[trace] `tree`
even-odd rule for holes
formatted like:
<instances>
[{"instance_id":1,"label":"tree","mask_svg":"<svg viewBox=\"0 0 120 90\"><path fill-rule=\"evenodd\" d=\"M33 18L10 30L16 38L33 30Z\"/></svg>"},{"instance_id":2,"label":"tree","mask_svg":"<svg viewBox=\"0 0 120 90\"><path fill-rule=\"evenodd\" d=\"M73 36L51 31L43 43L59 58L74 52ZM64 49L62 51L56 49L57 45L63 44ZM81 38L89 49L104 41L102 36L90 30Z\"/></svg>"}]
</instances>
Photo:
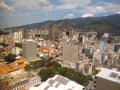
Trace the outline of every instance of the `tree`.
<instances>
[{"instance_id":1,"label":"tree","mask_svg":"<svg viewBox=\"0 0 120 90\"><path fill-rule=\"evenodd\" d=\"M39 61L39 63L40 67L44 67L46 62L47 62L47 61L43 59Z\"/></svg>"},{"instance_id":2,"label":"tree","mask_svg":"<svg viewBox=\"0 0 120 90\"><path fill-rule=\"evenodd\" d=\"M89 82L88 77L83 74L79 72L75 72L70 70L66 67L61 67L63 68L60 68L58 72L59 74L68 78L71 80L72 80L82 85L86 85L84 86L88 85Z\"/></svg>"},{"instance_id":3,"label":"tree","mask_svg":"<svg viewBox=\"0 0 120 90\"><path fill-rule=\"evenodd\" d=\"M59 74L68 78L71 80L72 80L82 85L86 85L84 86L88 85L89 82L88 77L83 74L79 72L76 72L72 70L70 70L66 67L61 67L61 66L58 62L52 61L45 61L47 62L43 61L45 62L41 61L43 66L44 64L46 67L45 67L42 69L41 70L38 74L41 78L42 81L44 81L51 77L52 77L56 74ZM46 65L48 64L49 65L48 68ZM40 66L40 61L39 64Z\"/></svg>"},{"instance_id":4,"label":"tree","mask_svg":"<svg viewBox=\"0 0 120 90\"><path fill-rule=\"evenodd\" d=\"M66 73L69 71L67 67L61 67L63 68L59 68L59 72L58 73L63 76L66 76Z\"/></svg>"},{"instance_id":5,"label":"tree","mask_svg":"<svg viewBox=\"0 0 120 90\"><path fill-rule=\"evenodd\" d=\"M77 75L79 78L77 82L80 84L85 86L88 85L89 81L88 77L83 74L79 72L75 72L79 75Z\"/></svg>"},{"instance_id":6,"label":"tree","mask_svg":"<svg viewBox=\"0 0 120 90\"><path fill-rule=\"evenodd\" d=\"M28 71L32 69L32 66L28 64L27 66L26 64L25 70Z\"/></svg>"},{"instance_id":7,"label":"tree","mask_svg":"<svg viewBox=\"0 0 120 90\"><path fill-rule=\"evenodd\" d=\"M15 43L15 46L21 48L22 48L22 43Z\"/></svg>"},{"instance_id":8,"label":"tree","mask_svg":"<svg viewBox=\"0 0 120 90\"><path fill-rule=\"evenodd\" d=\"M10 54L12 53L8 54L5 58L5 61L9 63L14 62L16 57L16 55L14 54Z\"/></svg>"},{"instance_id":9,"label":"tree","mask_svg":"<svg viewBox=\"0 0 120 90\"><path fill-rule=\"evenodd\" d=\"M48 70L44 69L41 69L39 73L37 74L41 77L41 81L43 81L47 80L48 76L49 75L45 72Z\"/></svg>"},{"instance_id":10,"label":"tree","mask_svg":"<svg viewBox=\"0 0 120 90\"><path fill-rule=\"evenodd\" d=\"M48 68L42 69L38 74L41 78L42 81L44 81L51 77L53 77L56 73L57 75L57 72L55 68L54 67L50 67Z\"/></svg>"},{"instance_id":11,"label":"tree","mask_svg":"<svg viewBox=\"0 0 120 90\"><path fill-rule=\"evenodd\" d=\"M58 69L55 68L57 67L51 66L48 68L41 69L41 70L38 74L41 78L42 81L44 81L51 77L52 77L57 74L59 74L70 79L71 80L72 80L80 84L85 86L88 85L89 82L88 77L83 74L82 73L69 70L67 67L61 67Z\"/></svg>"},{"instance_id":12,"label":"tree","mask_svg":"<svg viewBox=\"0 0 120 90\"><path fill-rule=\"evenodd\" d=\"M52 66L57 69L60 68L61 68L61 66L58 62L54 61L51 61L50 64L50 66Z\"/></svg>"},{"instance_id":13,"label":"tree","mask_svg":"<svg viewBox=\"0 0 120 90\"><path fill-rule=\"evenodd\" d=\"M1 43L0 44L1 45L5 47L9 46L7 45L9 44Z\"/></svg>"}]
</instances>

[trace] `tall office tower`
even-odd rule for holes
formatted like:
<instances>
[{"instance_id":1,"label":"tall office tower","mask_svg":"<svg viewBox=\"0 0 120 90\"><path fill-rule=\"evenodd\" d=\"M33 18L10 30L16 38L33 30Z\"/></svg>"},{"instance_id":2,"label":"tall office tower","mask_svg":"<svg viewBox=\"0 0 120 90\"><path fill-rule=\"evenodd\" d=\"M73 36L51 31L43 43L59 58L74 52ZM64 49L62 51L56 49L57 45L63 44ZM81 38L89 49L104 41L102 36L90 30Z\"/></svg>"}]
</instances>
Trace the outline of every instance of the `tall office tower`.
<instances>
[{"instance_id":1,"label":"tall office tower","mask_svg":"<svg viewBox=\"0 0 120 90\"><path fill-rule=\"evenodd\" d=\"M23 51L23 57L27 59L36 57L36 42L35 41L31 39L26 39L28 40L23 41L22 45Z\"/></svg>"},{"instance_id":2,"label":"tall office tower","mask_svg":"<svg viewBox=\"0 0 120 90\"><path fill-rule=\"evenodd\" d=\"M78 60L78 45L66 44L64 44L63 47L63 59L65 62L72 63L76 63Z\"/></svg>"},{"instance_id":3,"label":"tall office tower","mask_svg":"<svg viewBox=\"0 0 120 90\"><path fill-rule=\"evenodd\" d=\"M101 68L101 71L96 75L95 88L94 90L120 90L120 72L117 71L104 68Z\"/></svg>"},{"instance_id":4,"label":"tall office tower","mask_svg":"<svg viewBox=\"0 0 120 90\"><path fill-rule=\"evenodd\" d=\"M29 37L29 30L23 30L23 39L28 39Z\"/></svg>"},{"instance_id":5,"label":"tall office tower","mask_svg":"<svg viewBox=\"0 0 120 90\"><path fill-rule=\"evenodd\" d=\"M60 33L59 28L59 26L55 25L53 25L49 27L49 38L54 41L58 40L59 38Z\"/></svg>"}]
</instances>

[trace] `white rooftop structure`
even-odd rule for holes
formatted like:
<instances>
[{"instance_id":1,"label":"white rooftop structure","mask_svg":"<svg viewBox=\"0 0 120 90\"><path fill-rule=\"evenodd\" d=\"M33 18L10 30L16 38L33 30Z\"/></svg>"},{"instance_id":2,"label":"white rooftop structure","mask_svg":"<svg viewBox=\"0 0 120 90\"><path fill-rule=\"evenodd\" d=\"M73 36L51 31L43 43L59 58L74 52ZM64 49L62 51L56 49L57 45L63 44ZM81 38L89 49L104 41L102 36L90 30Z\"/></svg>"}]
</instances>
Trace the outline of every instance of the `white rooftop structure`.
<instances>
[{"instance_id":1,"label":"white rooftop structure","mask_svg":"<svg viewBox=\"0 0 120 90\"><path fill-rule=\"evenodd\" d=\"M95 76L100 77L114 82L120 83L120 72L117 71L104 68L101 68L101 71Z\"/></svg>"},{"instance_id":2,"label":"white rooftop structure","mask_svg":"<svg viewBox=\"0 0 120 90\"><path fill-rule=\"evenodd\" d=\"M60 75L56 75L52 78L50 78L46 81L40 84L39 88L38 86L39 90L83 90L84 88L85 87L73 81L69 80L69 79L64 77ZM30 89L29 88L29 90L30 90Z\"/></svg>"},{"instance_id":3,"label":"white rooftop structure","mask_svg":"<svg viewBox=\"0 0 120 90\"><path fill-rule=\"evenodd\" d=\"M32 87L28 90L39 90L39 88L37 87Z\"/></svg>"}]
</instances>

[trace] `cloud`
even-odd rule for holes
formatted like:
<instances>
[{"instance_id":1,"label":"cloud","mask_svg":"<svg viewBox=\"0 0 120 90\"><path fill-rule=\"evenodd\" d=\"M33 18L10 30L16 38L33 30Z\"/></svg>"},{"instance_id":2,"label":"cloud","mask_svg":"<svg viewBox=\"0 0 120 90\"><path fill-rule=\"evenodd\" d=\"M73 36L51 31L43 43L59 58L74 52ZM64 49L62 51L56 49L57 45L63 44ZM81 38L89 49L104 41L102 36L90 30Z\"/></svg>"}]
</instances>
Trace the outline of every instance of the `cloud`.
<instances>
[{"instance_id":1,"label":"cloud","mask_svg":"<svg viewBox=\"0 0 120 90\"><path fill-rule=\"evenodd\" d=\"M64 4L56 6L56 9L59 10L68 10L77 8L78 7L74 4Z\"/></svg>"},{"instance_id":2,"label":"cloud","mask_svg":"<svg viewBox=\"0 0 120 90\"><path fill-rule=\"evenodd\" d=\"M14 8L10 6L9 6L2 0L0 2L0 11L12 11L13 13L14 9Z\"/></svg>"},{"instance_id":3,"label":"cloud","mask_svg":"<svg viewBox=\"0 0 120 90\"><path fill-rule=\"evenodd\" d=\"M120 11L118 11L117 14L120 14Z\"/></svg>"},{"instance_id":4,"label":"cloud","mask_svg":"<svg viewBox=\"0 0 120 90\"><path fill-rule=\"evenodd\" d=\"M120 9L120 5L119 4L115 4L102 2L100 3L98 3L94 5L83 8L83 10L81 10L81 13L91 13L95 15L95 14L99 14L104 13L102 14L113 13L118 13ZM79 11L78 10L78 12L79 12Z\"/></svg>"},{"instance_id":5,"label":"cloud","mask_svg":"<svg viewBox=\"0 0 120 90\"><path fill-rule=\"evenodd\" d=\"M41 9L40 10L44 12L48 12L53 10L54 9L54 5L48 5L41 7Z\"/></svg>"},{"instance_id":6,"label":"cloud","mask_svg":"<svg viewBox=\"0 0 120 90\"><path fill-rule=\"evenodd\" d=\"M87 10L90 10L90 12L96 14L97 13L106 12L105 8L101 6L96 6L94 7L95 8L91 7Z\"/></svg>"},{"instance_id":7,"label":"cloud","mask_svg":"<svg viewBox=\"0 0 120 90\"><path fill-rule=\"evenodd\" d=\"M81 16L83 18L89 17L93 17L95 15L91 13L86 13Z\"/></svg>"},{"instance_id":8,"label":"cloud","mask_svg":"<svg viewBox=\"0 0 120 90\"><path fill-rule=\"evenodd\" d=\"M47 0L11 0L14 4L14 6L21 9L32 10L37 10L41 8L42 6L50 4L49 3L49 1Z\"/></svg>"},{"instance_id":9,"label":"cloud","mask_svg":"<svg viewBox=\"0 0 120 90\"><path fill-rule=\"evenodd\" d=\"M118 3L119 4L108 3L104 3L105 6L104 7L107 12L111 12L116 13L120 11L120 4Z\"/></svg>"},{"instance_id":10,"label":"cloud","mask_svg":"<svg viewBox=\"0 0 120 90\"><path fill-rule=\"evenodd\" d=\"M65 15L64 19L69 19L73 18L74 14L72 13L68 13L70 14Z\"/></svg>"},{"instance_id":11,"label":"cloud","mask_svg":"<svg viewBox=\"0 0 120 90\"><path fill-rule=\"evenodd\" d=\"M60 2L64 5L69 5L73 4L77 7L83 7L88 6L91 2L91 0L59 0L59 2Z\"/></svg>"},{"instance_id":12,"label":"cloud","mask_svg":"<svg viewBox=\"0 0 120 90\"><path fill-rule=\"evenodd\" d=\"M59 1L59 5L57 5L55 9L60 10L73 10L77 8L88 6L91 2L91 0L57 0Z\"/></svg>"},{"instance_id":13,"label":"cloud","mask_svg":"<svg viewBox=\"0 0 120 90\"><path fill-rule=\"evenodd\" d=\"M114 2L114 4L109 2L110 3L104 2L98 2L98 3L87 6L83 8L79 8L72 11L73 12L78 14L82 16L81 17L85 18L86 17L90 17L97 16L100 15L98 16L102 15L107 16L105 15L116 14L120 14L120 4L118 3L115 4Z\"/></svg>"}]
</instances>

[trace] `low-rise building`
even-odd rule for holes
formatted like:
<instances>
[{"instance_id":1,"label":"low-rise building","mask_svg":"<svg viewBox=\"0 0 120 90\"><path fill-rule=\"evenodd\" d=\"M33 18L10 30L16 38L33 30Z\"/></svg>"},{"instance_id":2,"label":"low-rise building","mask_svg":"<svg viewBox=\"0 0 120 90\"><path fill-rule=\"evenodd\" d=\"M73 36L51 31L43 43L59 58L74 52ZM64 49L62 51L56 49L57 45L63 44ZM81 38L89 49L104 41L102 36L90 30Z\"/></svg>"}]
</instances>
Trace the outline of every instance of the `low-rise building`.
<instances>
[{"instance_id":1,"label":"low-rise building","mask_svg":"<svg viewBox=\"0 0 120 90\"><path fill-rule=\"evenodd\" d=\"M0 73L6 74L17 70L22 69L26 66L26 64L25 60L21 59L19 60L17 60L12 63L8 64L2 63L4 64L0 64Z\"/></svg>"},{"instance_id":2,"label":"low-rise building","mask_svg":"<svg viewBox=\"0 0 120 90\"><path fill-rule=\"evenodd\" d=\"M101 70L96 76L95 86L95 90L120 90L120 72L117 71L104 68L101 68Z\"/></svg>"},{"instance_id":3,"label":"low-rise building","mask_svg":"<svg viewBox=\"0 0 120 90\"><path fill-rule=\"evenodd\" d=\"M29 79L22 81L18 83L13 86L12 85L10 90L27 90L31 87L33 87L40 84L41 82L41 81L40 77L36 76L37 77L33 77Z\"/></svg>"}]
</instances>

